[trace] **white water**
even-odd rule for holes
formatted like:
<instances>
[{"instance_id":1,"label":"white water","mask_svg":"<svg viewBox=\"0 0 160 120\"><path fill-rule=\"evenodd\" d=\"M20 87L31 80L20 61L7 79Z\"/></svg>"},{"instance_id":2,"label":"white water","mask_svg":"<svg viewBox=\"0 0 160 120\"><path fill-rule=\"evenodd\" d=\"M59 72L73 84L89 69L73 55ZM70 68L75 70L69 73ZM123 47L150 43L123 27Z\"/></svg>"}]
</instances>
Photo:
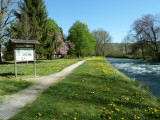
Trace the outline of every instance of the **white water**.
<instances>
[{"instance_id":1,"label":"white water","mask_svg":"<svg viewBox=\"0 0 160 120\"><path fill-rule=\"evenodd\" d=\"M148 73L151 74L149 73L156 74L160 74L160 65L151 65L141 64L127 63L121 64L117 63L117 65L115 62L114 66L118 69L125 69L123 70L139 75L137 74L142 74L140 75Z\"/></svg>"},{"instance_id":2,"label":"white water","mask_svg":"<svg viewBox=\"0 0 160 120\"><path fill-rule=\"evenodd\" d=\"M148 62L141 61L139 60L129 59L113 58L107 58L107 60L109 60L112 64L113 66L126 75L134 80L136 80L140 81L144 84L147 84L149 86L150 92L154 95L158 97L160 97L160 63Z\"/></svg>"}]
</instances>

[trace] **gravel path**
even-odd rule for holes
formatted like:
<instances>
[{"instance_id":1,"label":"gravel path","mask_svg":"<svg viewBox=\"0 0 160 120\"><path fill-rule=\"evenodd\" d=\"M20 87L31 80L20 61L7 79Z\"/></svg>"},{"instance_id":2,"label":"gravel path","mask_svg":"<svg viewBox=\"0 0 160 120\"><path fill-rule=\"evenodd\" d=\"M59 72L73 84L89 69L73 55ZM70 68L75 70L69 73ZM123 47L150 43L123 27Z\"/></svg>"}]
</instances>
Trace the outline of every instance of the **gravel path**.
<instances>
[{"instance_id":1,"label":"gravel path","mask_svg":"<svg viewBox=\"0 0 160 120\"><path fill-rule=\"evenodd\" d=\"M60 79L62 79L67 75L74 69L86 61L87 60L83 60L68 67L57 73L47 76L36 78L27 79L28 81L32 81L34 84L34 85L24 90L12 95L9 95L5 96L5 99L3 103L0 103L0 119L5 120L6 120L13 116L21 111L21 107L22 108L27 104L33 102L44 90L45 89L49 87L51 83L58 81Z\"/></svg>"}]
</instances>

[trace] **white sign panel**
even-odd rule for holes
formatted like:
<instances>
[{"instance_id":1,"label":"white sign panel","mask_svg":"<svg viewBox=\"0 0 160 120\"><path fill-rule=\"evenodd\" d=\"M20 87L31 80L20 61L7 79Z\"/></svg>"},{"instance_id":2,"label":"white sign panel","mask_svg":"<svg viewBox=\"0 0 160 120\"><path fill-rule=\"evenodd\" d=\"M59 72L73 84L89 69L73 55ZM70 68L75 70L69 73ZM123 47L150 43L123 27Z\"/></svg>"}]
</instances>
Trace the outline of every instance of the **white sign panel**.
<instances>
[{"instance_id":1,"label":"white sign panel","mask_svg":"<svg viewBox=\"0 0 160 120\"><path fill-rule=\"evenodd\" d=\"M33 48L16 48L16 61L34 61L34 53Z\"/></svg>"}]
</instances>

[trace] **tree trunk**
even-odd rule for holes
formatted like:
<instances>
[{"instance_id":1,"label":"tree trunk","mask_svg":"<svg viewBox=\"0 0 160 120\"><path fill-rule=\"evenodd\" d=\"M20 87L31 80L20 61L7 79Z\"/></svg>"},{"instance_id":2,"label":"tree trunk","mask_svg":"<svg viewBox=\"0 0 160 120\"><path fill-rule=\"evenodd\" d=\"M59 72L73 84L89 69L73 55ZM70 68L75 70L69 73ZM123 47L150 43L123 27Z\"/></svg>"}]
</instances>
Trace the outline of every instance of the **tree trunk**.
<instances>
[{"instance_id":1,"label":"tree trunk","mask_svg":"<svg viewBox=\"0 0 160 120\"><path fill-rule=\"evenodd\" d=\"M2 60L2 55L1 54L2 50L2 46L1 33L1 28L0 31L0 63L4 62Z\"/></svg>"},{"instance_id":2,"label":"tree trunk","mask_svg":"<svg viewBox=\"0 0 160 120\"><path fill-rule=\"evenodd\" d=\"M156 53L158 62L160 62L160 54L158 53Z\"/></svg>"},{"instance_id":3,"label":"tree trunk","mask_svg":"<svg viewBox=\"0 0 160 120\"><path fill-rule=\"evenodd\" d=\"M143 60L145 60L144 51L144 50L145 49L141 48Z\"/></svg>"},{"instance_id":4,"label":"tree trunk","mask_svg":"<svg viewBox=\"0 0 160 120\"><path fill-rule=\"evenodd\" d=\"M1 46L2 48L1 43L0 41L0 63L4 62L2 60L1 52L2 52Z\"/></svg>"},{"instance_id":5,"label":"tree trunk","mask_svg":"<svg viewBox=\"0 0 160 120\"><path fill-rule=\"evenodd\" d=\"M1 54L2 50L2 28L0 28L0 63L2 63L2 58ZM2 20L3 12L4 4L4 0L1 0L1 11L0 15L1 13L0 18L0 27L2 27Z\"/></svg>"},{"instance_id":6,"label":"tree trunk","mask_svg":"<svg viewBox=\"0 0 160 120\"><path fill-rule=\"evenodd\" d=\"M128 56L128 54L127 45L125 43L125 48L126 56Z\"/></svg>"}]
</instances>

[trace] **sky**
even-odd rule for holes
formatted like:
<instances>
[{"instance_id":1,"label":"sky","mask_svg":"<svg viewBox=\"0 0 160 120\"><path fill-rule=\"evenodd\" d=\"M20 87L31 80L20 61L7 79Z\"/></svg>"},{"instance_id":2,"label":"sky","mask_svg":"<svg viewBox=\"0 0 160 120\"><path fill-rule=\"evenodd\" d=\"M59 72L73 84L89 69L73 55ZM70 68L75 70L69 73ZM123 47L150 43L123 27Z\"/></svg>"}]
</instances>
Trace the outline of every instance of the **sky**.
<instances>
[{"instance_id":1,"label":"sky","mask_svg":"<svg viewBox=\"0 0 160 120\"><path fill-rule=\"evenodd\" d=\"M49 17L55 20L60 27L62 27L63 31L65 35L68 35L68 31L75 21L78 20L86 24L90 30L90 32L97 29L101 28L109 32L113 39L112 40L113 43L120 43L122 40L127 34L130 29L133 22L144 15L148 14L152 14L155 15L160 14L160 0L44 0L48 14Z\"/></svg>"}]
</instances>

